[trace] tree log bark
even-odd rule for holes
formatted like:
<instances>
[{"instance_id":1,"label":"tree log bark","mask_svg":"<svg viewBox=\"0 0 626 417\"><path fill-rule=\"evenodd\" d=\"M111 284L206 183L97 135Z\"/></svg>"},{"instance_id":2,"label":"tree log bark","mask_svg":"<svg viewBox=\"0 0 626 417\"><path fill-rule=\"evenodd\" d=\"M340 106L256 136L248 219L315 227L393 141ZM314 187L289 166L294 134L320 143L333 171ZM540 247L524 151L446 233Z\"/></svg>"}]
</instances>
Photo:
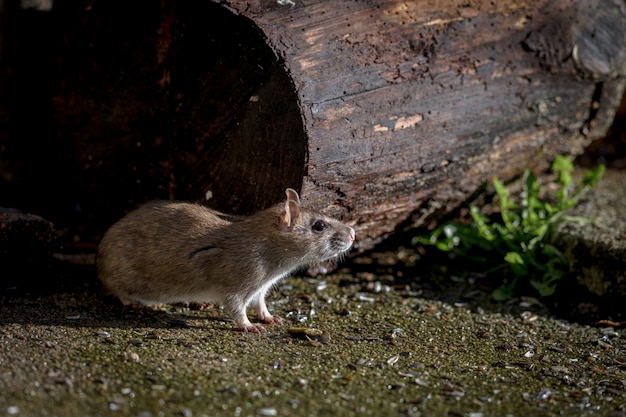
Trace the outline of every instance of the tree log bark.
<instances>
[{"instance_id":1,"label":"tree log bark","mask_svg":"<svg viewBox=\"0 0 626 417\"><path fill-rule=\"evenodd\" d=\"M259 2L248 4L232 1L229 6L256 22L282 59L296 87L308 140L308 168L302 186L303 194L320 208L341 213L355 222L363 247L398 228L423 224L426 216L455 208L491 176L510 178L526 168L544 169L555 154L579 154L590 139L605 134L624 90L624 73L626 17L624 2L580 1L475 1L462 4L454 1L374 2L339 1L334 3L312 2L290 8Z\"/></svg>"},{"instance_id":2,"label":"tree log bark","mask_svg":"<svg viewBox=\"0 0 626 417\"><path fill-rule=\"evenodd\" d=\"M248 214L281 200L286 187L297 188L306 204L355 224L360 252L396 231L420 224L460 205L491 177L510 178L527 168L544 169L556 154L580 155L585 145L607 131L626 85L626 7L622 0L421 1L296 1L293 7L269 0L200 2L95 0L82 2L56 1L50 12L21 10L7 1L0 20L3 36L0 85L0 109L5 121L0 128L0 189L8 203L65 225L79 220L95 235L136 204L153 197L196 200L225 211ZM32 158L33 145L45 150L45 155Z\"/></svg>"}]
</instances>

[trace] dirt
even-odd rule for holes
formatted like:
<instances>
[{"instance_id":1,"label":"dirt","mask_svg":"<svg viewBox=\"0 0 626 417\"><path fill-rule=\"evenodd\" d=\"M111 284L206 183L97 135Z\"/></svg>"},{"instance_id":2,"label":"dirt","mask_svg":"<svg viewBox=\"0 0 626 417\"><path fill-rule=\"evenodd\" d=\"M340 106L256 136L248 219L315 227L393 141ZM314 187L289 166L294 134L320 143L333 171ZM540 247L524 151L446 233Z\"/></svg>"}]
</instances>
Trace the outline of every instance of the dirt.
<instances>
[{"instance_id":1,"label":"dirt","mask_svg":"<svg viewBox=\"0 0 626 417\"><path fill-rule=\"evenodd\" d=\"M626 328L619 307L621 274L604 278L610 293L590 294L592 289L573 277L559 284L556 296L545 299L521 296L505 303L494 302L490 294L502 278L470 271L460 260L435 254L409 245L409 235L349 261L329 276L287 278L271 293L268 304L273 313L285 318L282 326L267 326L265 334L241 333L218 305L208 309L179 305L139 311L125 310L117 301L102 294L93 265L94 246L72 245L78 252L55 253L53 263L42 251L2 252L0 276L0 416L237 416L342 416L346 415L459 416L626 416ZM581 203L581 213L594 221L574 229L581 234L580 242L595 242L596 246L623 250L623 173L611 175ZM612 258L601 257L602 250L577 251L578 269L623 262L623 254ZM595 202L603 207L602 211L590 208Z\"/></svg>"},{"instance_id":2,"label":"dirt","mask_svg":"<svg viewBox=\"0 0 626 417\"><path fill-rule=\"evenodd\" d=\"M269 326L264 334L238 332L219 305L205 311L186 306L167 306L141 314L125 310L115 301L102 295L92 267L81 267L78 280L68 278L54 290L38 291L19 285L1 291L0 306L0 415L33 416L246 416L403 415L410 416L447 415L457 416L588 415L626 416L626 332L618 323L590 326L556 318L538 299L520 298L501 304L490 300L491 283L478 276L457 277L441 266L425 266L413 248L398 247L357 258L333 275L315 278L292 277L286 280L268 297L271 310L285 319L282 326ZM293 328L318 329L324 336L307 338L289 330Z\"/></svg>"}]
</instances>

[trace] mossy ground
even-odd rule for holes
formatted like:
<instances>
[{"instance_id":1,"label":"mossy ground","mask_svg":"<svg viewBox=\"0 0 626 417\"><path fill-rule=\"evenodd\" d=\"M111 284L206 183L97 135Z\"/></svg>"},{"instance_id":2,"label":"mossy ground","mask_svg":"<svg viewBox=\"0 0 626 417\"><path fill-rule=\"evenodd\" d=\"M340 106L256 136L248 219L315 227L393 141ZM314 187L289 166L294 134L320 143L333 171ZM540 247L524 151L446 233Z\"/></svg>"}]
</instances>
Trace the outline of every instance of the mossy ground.
<instances>
[{"instance_id":1,"label":"mossy ground","mask_svg":"<svg viewBox=\"0 0 626 417\"><path fill-rule=\"evenodd\" d=\"M268 326L266 334L239 333L220 307L200 311L181 306L167 306L145 316L130 312L100 294L93 275L87 281L93 284L71 286L63 291L32 293L5 291L0 299L0 415L37 416L289 416L396 415L421 416L626 415L626 335L624 329L588 326L556 318L535 299L517 299L505 304L492 302L487 284L475 277L459 278L434 273L413 262L413 251L400 248L392 252L363 257L338 273L318 279L291 277L269 296L269 306L286 321L280 326ZM331 339L325 343L289 336L289 327L308 327L327 331Z\"/></svg>"}]
</instances>

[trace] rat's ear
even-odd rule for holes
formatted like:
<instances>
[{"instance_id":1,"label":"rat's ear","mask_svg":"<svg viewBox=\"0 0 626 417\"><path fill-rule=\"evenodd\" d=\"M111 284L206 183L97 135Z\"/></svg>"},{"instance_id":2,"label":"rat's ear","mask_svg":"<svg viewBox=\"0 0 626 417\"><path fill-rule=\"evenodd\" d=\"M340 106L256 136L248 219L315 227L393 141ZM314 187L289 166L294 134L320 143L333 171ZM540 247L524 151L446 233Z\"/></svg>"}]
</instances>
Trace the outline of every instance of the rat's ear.
<instances>
[{"instance_id":1,"label":"rat's ear","mask_svg":"<svg viewBox=\"0 0 626 417\"><path fill-rule=\"evenodd\" d=\"M300 208L299 199L295 201L289 198L285 203L285 207L280 217L280 228L283 230L287 230L292 227L299 216ZM287 194L289 197L289 191L292 191L295 195L296 198L298 198L297 194L294 190L288 189Z\"/></svg>"},{"instance_id":2,"label":"rat's ear","mask_svg":"<svg viewBox=\"0 0 626 417\"><path fill-rule=\"evenodd\" d=\"M290 200L295 202L300 205L300 201L298 193L293 189L289 188L287 188L286 191L287 200Z\"/></svg>"}]
</instances>

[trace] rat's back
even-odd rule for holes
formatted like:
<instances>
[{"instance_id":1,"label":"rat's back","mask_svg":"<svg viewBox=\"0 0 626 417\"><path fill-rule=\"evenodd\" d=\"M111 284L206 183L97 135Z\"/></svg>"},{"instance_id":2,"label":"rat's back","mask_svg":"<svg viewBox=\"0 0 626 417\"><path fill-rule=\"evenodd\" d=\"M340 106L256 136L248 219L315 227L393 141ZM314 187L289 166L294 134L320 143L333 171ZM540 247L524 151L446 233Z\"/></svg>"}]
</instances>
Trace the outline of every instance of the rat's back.
<instances>
[{"instance_id":1,"label":"rat's back","mask_svg":"<svg viewBox=\"0 0 626 417\"><path fill-rule=\"evenodd\" d=\"M169 297L176 283L175 277L194 271L186 271L190 264L185 260L190 248L198 246L194 243L200 240L206 245L206 234L230 223L219 213L202 206L190 203L157 200L149 202L131 212L116 223L106 232L98 248L97 262L98 276L109 293L118 296L124 304L144 303L149 304L173 302Z\"/></svg>"}]
</instances>

